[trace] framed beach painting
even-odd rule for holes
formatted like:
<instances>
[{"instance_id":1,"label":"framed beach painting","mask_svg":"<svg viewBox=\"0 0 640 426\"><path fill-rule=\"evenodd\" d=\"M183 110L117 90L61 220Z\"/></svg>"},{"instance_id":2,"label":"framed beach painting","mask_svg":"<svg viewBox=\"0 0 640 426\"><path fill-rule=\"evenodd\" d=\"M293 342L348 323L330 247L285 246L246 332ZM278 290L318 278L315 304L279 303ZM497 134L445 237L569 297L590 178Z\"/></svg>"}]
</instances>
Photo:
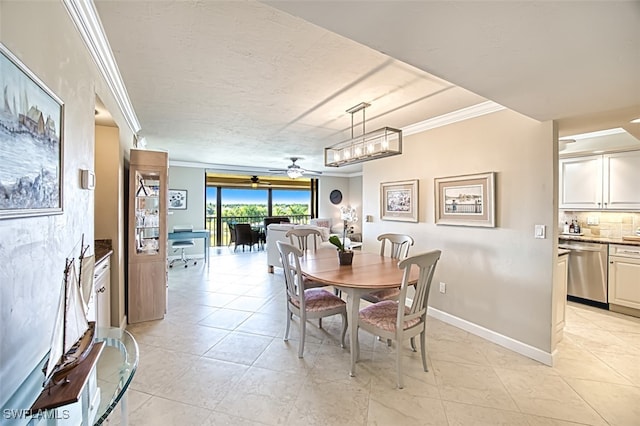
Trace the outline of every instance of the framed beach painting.
<instances>
[{"instance_id":1,"label":"framed beach painting","mask_svg":"<svg viewBox=\"0 0 640 426\"><path fill-rule=\"evenodd\" d=\"M380 198L381 206L381 219L384 220L418 222L418 180L412 180L381 183L381 193Z\"/></svg>"},{"instance_id":2,"label":"framed beach painting","mask_svg":"<svg viewBox=\"0 0 640 426\"><path fill-rule=\"evenodd\" d=\"M435 224L482 227L495 227L495 172L489 172L480 174L438 178L434 179L435 187Z\"/></svg>"},{"instance_id":3,"label":"framed beach painting","mask_svg":"<svg viewBox=\"0 0 640 426\"><path fill-rule=\"evenodd\" d=\"M61 214L63 210L63 187L62 183L63 169L63 103L50 89L1 43L0 46L0 144L0 156L2 163L0 170L0 219L30 216Z\"/></svg>"},{"instance_id":4,"label":"framed beach painting","mask_svg":"<svg viewBox=\"0 0 640 426\"><path fill-rule=\"evenodd\" d=\"M180 210L187 210L187 190L183 190L169 189L168 194L169 205L169 209Z\"/></svg>"}]
</instances>

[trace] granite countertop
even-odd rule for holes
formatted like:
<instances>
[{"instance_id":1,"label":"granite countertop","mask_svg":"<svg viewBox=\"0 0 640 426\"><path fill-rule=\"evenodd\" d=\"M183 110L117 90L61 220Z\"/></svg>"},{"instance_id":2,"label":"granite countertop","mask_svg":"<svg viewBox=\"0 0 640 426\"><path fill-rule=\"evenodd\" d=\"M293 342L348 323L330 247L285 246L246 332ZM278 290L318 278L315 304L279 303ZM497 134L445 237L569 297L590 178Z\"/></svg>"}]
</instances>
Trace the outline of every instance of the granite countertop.
<instances>
[{"instance_id":1,"label":"granite countertop","mask_svg":"<svg viewBox=\"0 0 640 426\"><path fill-rule=\"evenodd\" d=\"M113 253L112 244L111 239L106 239L102 240L94 240L95 252L95 263L98 264L109 256Z\"/></svg>"},{"instance_id":2,"label":"granite countertop","mask_svg":"<svg viewBox=\"0 0 640 426\"><path fill-rule=\"evenodd\" d=\"M558 256L560 256L565 255L570 253L570 250L566 249L559 248L558 251Z\"/></svg>"},{"instance_id":3,"label":"granite countertop","mask_svg":"<svg viewBox=\"0 0 640 426\"><path fill-rule=\"evenodd\" d=\"M640 241L634 240L625 240L622 238L602 237L600 236L575 235L559 234L559 239L574 241L579 241L596 243L609 244L620 244L627 245L640 246Z\"/></svg>"}]
</instances>

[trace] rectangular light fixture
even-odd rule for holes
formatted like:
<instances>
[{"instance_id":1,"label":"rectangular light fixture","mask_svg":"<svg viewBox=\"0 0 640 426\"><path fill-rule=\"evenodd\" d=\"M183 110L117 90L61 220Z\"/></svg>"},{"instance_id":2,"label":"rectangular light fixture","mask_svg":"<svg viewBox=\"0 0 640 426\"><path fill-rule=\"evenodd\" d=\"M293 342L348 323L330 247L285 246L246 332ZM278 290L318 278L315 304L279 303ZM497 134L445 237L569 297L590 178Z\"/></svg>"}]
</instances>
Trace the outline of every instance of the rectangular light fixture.
<instances>
[{"instance_id":1,"label":"rectangular light fixture","mask_svg":"<svg viewBox=\"0 0 640 426\"><path fill-rule=\"evenodd\" d=\"M402 131L398 129L387 127L379 129L325 148L325 166L332 167L337 167L397 155L402 153Z\"/></svg>"},{"instance_id":2,"label":"rectangular light fixture","mask_svg":"<svg viewBox=\"0 0 640 426\"><path fill-rule=\"evenodd\" d=\"M385 127L371 132L365 133L365 118L364 111L370 104L363 102L345 111L351 114L351 139L341 142L325 148L325 166L330 167L338 167L397 155L402 153L402 131L391 127ZM354 137L353 133L353 114L362 110L363 117L362 124L362 135Z\"/></svg>"}]
</instances>

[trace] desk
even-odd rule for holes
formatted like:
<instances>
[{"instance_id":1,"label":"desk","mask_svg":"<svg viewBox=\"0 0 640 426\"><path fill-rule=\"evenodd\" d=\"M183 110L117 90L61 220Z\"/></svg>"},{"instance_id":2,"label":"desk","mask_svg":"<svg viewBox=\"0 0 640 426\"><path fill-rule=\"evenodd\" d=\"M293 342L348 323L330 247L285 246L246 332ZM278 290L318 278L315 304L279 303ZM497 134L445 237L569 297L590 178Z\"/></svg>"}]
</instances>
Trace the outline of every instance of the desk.
<instances>
[{"instance_id":1,"label":"desk","mask_svg":"<svg viewBox=\"0 0 640 426\"><path fill-rule=\"evenodd\" d=\"M168 240L184 240L204 238L204 256L205 264L208 260L209 255L210 239L210 230L193 230L195 231L175 232L168 233Z\"/></svg>"},{"instance_id":2,"label":"desk","mask_svg":"<svg viewBox=\"0 0 640 426\"><path fill-rule=\"evenodd\" d=\"M320 248L314 253L310 252L305 254L300 260L301 269L304 276L312 280L336 287L347 294L348 328L349 328L351 364L350 375L355 377L355 366L357 359L356 347L358 329L357 325L361 296L372 291L398 287L402 284L403 270L398 268L398 260L371 253L355 251L352 265L340 266L335 249L324 249ZM410 282L417 282L419 272L417 268L412 268L410 276Z\"/></svg>"},{"instance_id":3,"label":"desk","mask_svg":"<svg viewBox=\"0 0 640 426\"><path fill-rule=\"evenodd\" d=\"M121 415L120 424L127 426L128 418L126 392L137 368L139 355L138 347L136 341L127 331L116 328L98 328L96 332L96 341L104 342L105 346L97 364L97 377L99 381L100 393L100 402L96 416L95 425L101 425L120 402L121 407Z\"/></svg>"}]
</instances>

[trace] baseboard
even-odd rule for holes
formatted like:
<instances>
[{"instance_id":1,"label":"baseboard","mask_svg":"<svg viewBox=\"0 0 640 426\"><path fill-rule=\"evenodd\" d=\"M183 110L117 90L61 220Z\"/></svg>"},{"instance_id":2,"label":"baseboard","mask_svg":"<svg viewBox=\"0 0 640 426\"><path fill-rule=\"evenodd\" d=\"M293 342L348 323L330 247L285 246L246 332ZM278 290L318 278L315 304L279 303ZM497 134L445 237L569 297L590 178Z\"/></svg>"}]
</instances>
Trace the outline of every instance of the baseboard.
<instances>
[{"instance_id":1,"label":"baseboard","mask_svg":"<svg viewBox=\"0 0 640 426\"><path fill-rule=\"evenodd\" d=\"M121 320L119 328L122 330L125 330L127 325L127 317L128 316L124 315Z\"/></svg>"},{"instance_id":2,"label":"baseboard","mask_svg":"<svg viewBox=\"0 0 640 426\"><path fill-rule=\"evenodd\" d=\"M527 357L547 365L552 366L555 352L552 354L531 346L527 344L506 336L450 314L431 307L429 307L427 314L432 317L451 325L461 329Z\"/></svg>"}]
</instances>

